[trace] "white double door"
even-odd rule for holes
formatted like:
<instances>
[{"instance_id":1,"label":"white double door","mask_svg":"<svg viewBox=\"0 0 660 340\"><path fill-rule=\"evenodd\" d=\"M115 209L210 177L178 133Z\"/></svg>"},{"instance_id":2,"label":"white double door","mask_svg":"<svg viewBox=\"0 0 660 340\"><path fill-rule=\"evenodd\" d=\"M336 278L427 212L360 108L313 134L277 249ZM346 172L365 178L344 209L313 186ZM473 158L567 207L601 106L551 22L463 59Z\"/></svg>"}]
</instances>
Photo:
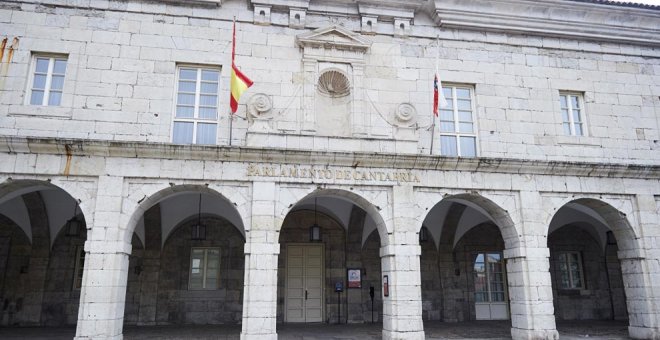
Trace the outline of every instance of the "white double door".
<instances>
[{"instance_id":1,"label":"white double door","mask_svg":"<svg viewBox=\"0 0 660 340\"><path fill-rule=\"evenodd\" d=\"M474 289L476 320L502 320L509 319L509 315L507 297L507 291L503 258L501 253L491 252L486 252L482 253L478 253L474 262L473 270L475 291Z\"/></svg>"},{"instance_id":2,"label":"white double door","mask_svg":"<svg viewBox=\"0 0 660 340\"><path fill-rule=\"evenodd\" d=\"M323 244L293 244L287 245L286 266L286 285L285 322L297 323L314 322L323 322L324 300L324 252Z\"/></svg>"}]
</instances>

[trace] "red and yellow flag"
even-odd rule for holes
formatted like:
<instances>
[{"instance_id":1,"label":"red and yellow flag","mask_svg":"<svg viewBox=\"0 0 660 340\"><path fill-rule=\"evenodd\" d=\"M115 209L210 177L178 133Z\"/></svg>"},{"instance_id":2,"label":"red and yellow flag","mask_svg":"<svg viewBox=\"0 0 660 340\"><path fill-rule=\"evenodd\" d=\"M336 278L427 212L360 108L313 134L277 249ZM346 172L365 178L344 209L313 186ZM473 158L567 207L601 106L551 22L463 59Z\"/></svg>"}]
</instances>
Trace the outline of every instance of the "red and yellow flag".
<instances>
[{"instance_id":1,"label":"red and yellow flag","mask_svg":"<svg viewBox=\"0 0 660 340\"><path fill-rule=\"evenodd\" d=\"M234 61L235 59L236 30L236 25L234 20L233 29L232 52L232 64L230 82L230 106L232 114L236 112L238 108L238 103L241 96L253 83L250 79L239 70Z\"/></svg>"}]
</instances>

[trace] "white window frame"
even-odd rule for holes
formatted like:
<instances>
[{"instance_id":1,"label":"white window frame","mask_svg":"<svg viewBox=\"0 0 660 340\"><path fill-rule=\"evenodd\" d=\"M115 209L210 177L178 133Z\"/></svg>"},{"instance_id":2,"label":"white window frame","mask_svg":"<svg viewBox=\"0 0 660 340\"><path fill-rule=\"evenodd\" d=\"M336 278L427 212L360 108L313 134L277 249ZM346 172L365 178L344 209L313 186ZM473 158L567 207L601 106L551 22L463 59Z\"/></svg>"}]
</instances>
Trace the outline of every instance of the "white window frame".
<instances>
[{"instance_id":1,"label":"white window frame","mask_svg":"<svg viewBox=\"0 0 660 340\"><path fill-rule=\"evenodd\" d=\"M171 136L170 141L174 143L174 127L176 122L184 122L193 123L193 132L191 144L197 144L197 129L199 123L212 123L216 125L216 139L213 144L200 144L203 145L217 145L218 139L220 109L221 79L222 75L220 66L208 65L198 65L180 64L182 65L177 65L176 70L174 92L174 102L172 114L171 130ZM192 118L176 118L177 111L179 88L180 73L182 69L192 69L196 70L197 74L195 94L194 112ZM215 119L199 118L199 114L201 90L201 78L202 70L206 70L210 70L217 71L219 75L218 82L216 109L216 115Z\"/></svg>"},{"instance_id":2,"label":"white window frame","mask_svg":"<svg viewBox=\"0 0 660 340\"><path fill-rule=\"evenodd\" d=\"M76 246L75 260L74 273L73 277L72 290L77 291L81 290L83 277L85 257L86 254L84 250L84 246ZM82 264L81 262L82 259Z\"/></svg>"},{"instance_id":3,"label":"white window frame","mask_svg":"<svg viewBox=\"0 0 660 340\"><path fill-rule=\"evenodd\" d=\"M52 90L51 88L54 65L56 59L63 60L66 62L66 69L69 70L69 60L68 55L61 54L32 53L30 72L28 78L25 100L25 105L44 106L60 106L63 101L64 91L64 83L61 91L62 95L59 105L48 105ZM49 59L48 69L46 75L46 82L43 89L44 93L41 104L31 104L31 101L34 83L37 63L37 59ZM66 75L67 71L65 69L64 78L64 82L66 82Z\"/></svg>"},{"instance_id":4,"label":"white window frame","mask_svg":"<svg viewBox=\"0 0 660 340\"><path fill-rule=\"evenodd\" d=\"M475 90L474 86L468 85L446 84L442 84L441 92L445 89L451 89L452 95L452 105L454 128L454 132L443 132L440 124L438 124L439 137L438 142L440 146L438 151L440 155L447 156L442 154L442 137L446 137L450 136L456 138L456 143L457 157L479 157L480 152L477 132L478 128L476 119ZM457 89L464 89L470 91L471 115L473 127L473 133L460 132L460 123L458 106ZM475 142L475 156L464 156L461 149L460 140L461 137L473 137ZM440 122L441 117L441 113L439 113L438 121ZM439 107L438 110L442 110L445 108Z\"/></svg>"},{"instance_id":5,"label":"white window frame","mask_svg":"<svg viewBox=\"0 0 660 340\"><path fill-rule=\"evenodd\" d=\"M561 105L561 97L565 95L567 102L567 108L569 121L568 122L570 130L570 134L566 136L583 137L587 135L586 112L584 102L584 94L580 92L572 91L559 91L560 117L562 108ZM580 115L581 121L577 123L574 119L573 111L574 111L572 99L571 96L577 97L578 102L580 106ZM576 134L575 127L576 123L582 125L581 134ZM562 134L565 135L564 126L565 122L562 115L561 119L562 129Z\"/></svg>"},{"instance_id":6,"label":"white window frame","mask_svg":"<svg viewBox=\"0 0 660 340\"><path fill-rule=\"evenodd\" d=\"M559 289L564 290L581 290L586 288L586 284L582 262L581 252L577 251L562 251L557 253L557 270L559 275L558 280L558 285ZM577 254L577 263L580 275L580 286L575 285L575 281L573 277L573 274L570 268L570 259L573 254ZM560 265L563 261L566 265L566 268L569 280L569 286L567 287L562 286L562 270ZM566 258L562 261L562 255Z\"/></svg>"},{"instance_id":7,"label":"white window frame","mask_svg":"<svg viewBox=\"0 0 660 340\"><path fill-rule=\"evenodd\" d=\"M190 264L188 272L189 276L189 281L188 290L216 290L219 288L220 280L220 271L221 259L222 255L219 247L191 247L190 256ZM204 257L203 262L201 267L202 273L202 288L192 288L191 285L192 278L193 260L193 252L196 250L204 250ZM209 256L208 255L209 250L214 250L218 251L218 263L217 265L218 271L216 279L216 287L206 287L207 283L208 261Z\"/></svg>"}]
</instances>

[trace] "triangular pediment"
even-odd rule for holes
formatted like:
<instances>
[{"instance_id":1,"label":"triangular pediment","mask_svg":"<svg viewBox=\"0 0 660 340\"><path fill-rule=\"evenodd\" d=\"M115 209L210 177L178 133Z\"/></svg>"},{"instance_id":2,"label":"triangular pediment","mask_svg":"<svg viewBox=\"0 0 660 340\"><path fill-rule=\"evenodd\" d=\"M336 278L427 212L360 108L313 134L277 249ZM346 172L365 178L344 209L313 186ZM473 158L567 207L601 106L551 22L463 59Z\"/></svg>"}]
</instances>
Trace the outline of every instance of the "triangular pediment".
<instances>
[{"instance_id":1,"label":"triangular pediment","mask_svg":"<svg viewBox=\"0 0 660 340\"><path fill-rule=\"evenodd\" d=\"M371 46L371 41L354 32L340 26L334 25L324 28L320 28L310 32L299 35L296 38L297 44L303 48L308 46L315 47L322 47L328 49L351 50L358 50L364 52Z\"/></svg>"}]
</instances>

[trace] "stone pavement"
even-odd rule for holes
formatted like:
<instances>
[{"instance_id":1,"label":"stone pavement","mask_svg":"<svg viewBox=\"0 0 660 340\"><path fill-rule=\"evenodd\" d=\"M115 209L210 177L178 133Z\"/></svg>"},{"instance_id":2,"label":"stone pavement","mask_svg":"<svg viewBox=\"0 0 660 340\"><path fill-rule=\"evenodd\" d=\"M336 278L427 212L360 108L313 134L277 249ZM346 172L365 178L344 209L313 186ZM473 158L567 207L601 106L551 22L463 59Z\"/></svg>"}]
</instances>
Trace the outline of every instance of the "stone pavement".
<instances>
[{"instance_id":1,"label":"stone pavement","mask_svg":"<svg viewBox=\"0 0 660 340\"><path fill-rule=\"evenodd\" d=\"M239 340L240 326L175 325L173 326L126 326L124 330L124 340L159 339L176 340L203 339ZM372 340L381 339L381 332L382 324L363 324L341 325L316 324L298 325L289 324L285 325L279 324L277 329L280 339L293 340L338 340L349 339ZM510 339L510 321L480 321L478 322L446 323L440 322L425 322L425 328L427 339ZM582 339L614 340L629 339L627 332L627 322L615 321L580 321L578 322L558 322L558 328L561 339L577 340ZM27 339L32 340L71 340L75 333L75 328L25 328L0 328L0 339L7 340Z\"/></svg>"}]
</instances>

